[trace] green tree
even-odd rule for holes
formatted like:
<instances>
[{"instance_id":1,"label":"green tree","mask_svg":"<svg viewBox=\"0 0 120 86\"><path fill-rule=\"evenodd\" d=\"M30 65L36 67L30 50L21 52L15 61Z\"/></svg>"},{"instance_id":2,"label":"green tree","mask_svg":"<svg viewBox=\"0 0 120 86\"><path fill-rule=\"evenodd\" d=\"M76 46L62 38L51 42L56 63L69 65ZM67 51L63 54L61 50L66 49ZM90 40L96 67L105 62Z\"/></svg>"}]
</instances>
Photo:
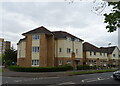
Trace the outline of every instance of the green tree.
<instances>
[{"instance_id":1,"label":"green tree","mask_svg":"<svg viewBox=\"0 0 120 86\"><path fill-rule=\"evenodd\" d=\"M117 28L120 28L120 1L118 2L108 2L108 6L112 6L112 12L108 14L106 12L104 15L105 17L104 22L107 23L106 30L107 28L109 33L110 32L116 31Z\"/></svg>"},{"instance_id":2,"label":"green tree","mask_svg":"<svg viewBox=\"0 0 120 86\"><path fill-rule=\"evenodd\" d=\"M11 65L13 61L14 62L17 62L17 51L14 49L13 48L5 50L5 52L2 59L3 61L4 63L5 61L5 65Z\"/></svg>"}]
</instances>

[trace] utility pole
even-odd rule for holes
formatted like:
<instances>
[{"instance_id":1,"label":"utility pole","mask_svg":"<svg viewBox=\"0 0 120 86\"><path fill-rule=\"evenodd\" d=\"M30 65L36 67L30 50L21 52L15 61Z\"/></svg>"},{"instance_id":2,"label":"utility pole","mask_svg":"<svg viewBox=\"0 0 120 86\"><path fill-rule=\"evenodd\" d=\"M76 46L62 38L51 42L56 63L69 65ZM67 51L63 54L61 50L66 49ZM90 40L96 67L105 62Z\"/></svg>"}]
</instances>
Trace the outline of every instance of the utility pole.
<instances>
[{"instance_id":1,"label":"utility pole","mask_svg":"<svg viewBox=\"0 0 120 86\"><path fill-rule=\"evenodd\" d=\"M110 49L109 51L111 43L108 43L108 63L109 65L107 66L111 67L111 61L109 56L110 52Z\"/></svg>"}]
</instances>

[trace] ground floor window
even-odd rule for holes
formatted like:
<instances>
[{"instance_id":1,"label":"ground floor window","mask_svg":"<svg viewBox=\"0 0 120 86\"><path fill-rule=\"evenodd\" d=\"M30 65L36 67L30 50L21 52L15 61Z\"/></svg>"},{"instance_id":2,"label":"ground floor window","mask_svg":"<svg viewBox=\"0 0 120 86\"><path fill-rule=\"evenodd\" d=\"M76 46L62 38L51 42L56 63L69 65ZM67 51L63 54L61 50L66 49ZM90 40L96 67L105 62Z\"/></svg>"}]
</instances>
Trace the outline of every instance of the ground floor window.
<instances>
[{"instance_id":1,"label":"ground floor window","mask_svg":"<svg viewBox=\"0 0 120 86\"><path fill-rule=\"evenodd\" d=\"M70 64L71 62L71 60L67 60L67 64Z\"/></svg>"},{"instance_id":2,"label":"ground floor window","mask_svg":"<svg viewBox=\"0 0 120 86\"><path fill-rule=\"evenodd\" d=\"M39 60L32 60L32 66L39 66Z\"/></svg>"},{"instance_id":3,"label":"ground floor window","mask_svg":"<svg viewBox=\"0 0 120 86\"><path fill-rule=\"evenodd\" d=\"M60 65L62 65L62 60L59 60L58 63Z\"/></svg>"}]
</instances>

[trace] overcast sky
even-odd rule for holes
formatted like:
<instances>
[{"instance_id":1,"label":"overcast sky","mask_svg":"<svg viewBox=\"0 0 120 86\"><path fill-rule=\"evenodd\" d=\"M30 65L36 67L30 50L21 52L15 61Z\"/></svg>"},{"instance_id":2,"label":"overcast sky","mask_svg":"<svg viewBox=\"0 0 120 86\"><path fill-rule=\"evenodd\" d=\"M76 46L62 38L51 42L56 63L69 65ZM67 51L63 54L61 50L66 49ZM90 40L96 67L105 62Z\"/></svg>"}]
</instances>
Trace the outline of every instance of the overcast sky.
<instances>
[{"instance_id":1,"label":"overcast sky","mask_svg":"<svg viewBox=\"0 0 120 86\"><path fill-rule=\"evenodd\" d=\"M15 48L16 48L16 45L19 40L25 36L20 35L25 32L36 28L42 26L46 27L48 30L53 31L65 31L70 33L82 39L86 42L89 42L99 47L104 46L108 46L108 44L110 41L112 45L118 45L118 32L116 31L112 33L108 33L105 27L104 21L104 17L100 15L98 15L92 12L93 8L92 8L95 4L92 2L78 2L71 4L70 4L67 2L0 2L0 20L2 20L0 24L0 38L4 38L6 40L11 41ZM110 12L110 7L108 7L103 11L106 12Z\"/></svg>"}]
</instances>

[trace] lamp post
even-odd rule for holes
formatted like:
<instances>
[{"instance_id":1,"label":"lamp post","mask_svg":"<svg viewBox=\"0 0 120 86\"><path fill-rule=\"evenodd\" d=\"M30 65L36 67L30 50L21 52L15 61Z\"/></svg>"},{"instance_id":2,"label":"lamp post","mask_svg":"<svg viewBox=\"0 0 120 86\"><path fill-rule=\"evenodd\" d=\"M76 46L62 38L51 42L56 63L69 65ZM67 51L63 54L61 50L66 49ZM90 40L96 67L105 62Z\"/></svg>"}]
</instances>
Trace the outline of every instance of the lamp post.
<instances>
[{"instance_id":1,"label":"lamp post","mask_svg":"<svg viewBox=\"0 0 120 86\"><path fill-rule=\"evenodd\" d=\"M111 67L111 61L109 55L110 51L109 50L111 43L108 43L108 66Z\"/></svg>"},{"instance_id":2,"label":"lamp post","mask_svg":"<svg viewBox=\"0 0 120 86\"><path fill-rule=\"evenodd\" d=\"M75 58L74 45L74 40L76 39L72 38L71 37L72 43L72 51L71 55L72 59L73 70L76 70L77 69L76 65Z\"/></svg>"}]
</instances>

